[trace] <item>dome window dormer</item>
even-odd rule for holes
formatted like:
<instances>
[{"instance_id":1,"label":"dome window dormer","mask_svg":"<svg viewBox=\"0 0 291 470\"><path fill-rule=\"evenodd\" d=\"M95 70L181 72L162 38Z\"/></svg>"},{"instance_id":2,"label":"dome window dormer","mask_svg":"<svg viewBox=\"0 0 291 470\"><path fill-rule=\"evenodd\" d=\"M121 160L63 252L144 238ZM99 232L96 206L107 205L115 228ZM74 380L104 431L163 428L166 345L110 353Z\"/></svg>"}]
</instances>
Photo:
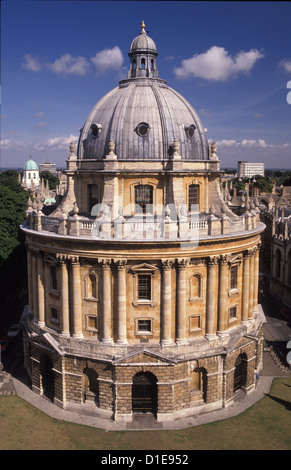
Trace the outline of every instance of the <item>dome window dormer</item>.
<instances>
[{"instance_id":1,"label":"dome window dormer","mask_svg":"<svg viewBox=\"0 0 291 470\"><path fill-rule=\"evenodd\" d=\"M91 125L91 129L93 137L97 138L100 135L102 127L101 124L95 124L95 123Z\"/></svg>"},{"instance_id":2,"label":"dome window dormer","mask_svg":"<svg viewBox=\"0 0 291 470\"><path fill-rule=\"evenodd\" d=\"M196 127L195 125L191 125L187 127L186 128L186 133L189 138L193 138L195 133Z\"/></svg>"},{"instance_id":3,"label":"dome window dormer","mask_svg":"<svg viewBox=\"0 0 291 470\"><path fill-rule=\"evenodd\" d=\"M150 127L149 124L145 123L146 122L143 122L139 123L135 130L139 136L144 137L148 136Z\"/></svg>"}]
</instances>

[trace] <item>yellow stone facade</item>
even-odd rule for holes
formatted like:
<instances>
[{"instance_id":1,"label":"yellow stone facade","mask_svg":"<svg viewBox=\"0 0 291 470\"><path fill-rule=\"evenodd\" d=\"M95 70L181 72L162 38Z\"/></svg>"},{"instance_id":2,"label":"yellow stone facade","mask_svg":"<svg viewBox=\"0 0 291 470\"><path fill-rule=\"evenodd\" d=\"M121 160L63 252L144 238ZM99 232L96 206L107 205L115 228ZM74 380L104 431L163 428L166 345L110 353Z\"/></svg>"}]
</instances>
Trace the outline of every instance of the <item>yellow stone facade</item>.
<instances>
[{"instance_id":1,"label":"yellow stone facade","mask_svg":"<svg viewBox=\"0 0 291 470\"><path fill-rule=\"evenodd\" d=\"M248 206L240 217L231 211L220 189L220 165L214 144L200 158L187 159L180 155L179 141L173 140L171 154L162 159L141 160L119 158L117 145L109 138L105 158L87 158L76 153L74 143L70 147L71 153L67 161L67 189L62 201L51 215L45 216L37 205L28 208L26 223L21 227L26 234L29 302L25 338L25 365L36 393L45 395L61 407L102 416L109 419L130 421L135 413L152 413L159 422L227 407L241 393L252 393L256 384L256 375L262 367L262 331L264 315L258 300L258 284L260 235L264 229L257 208ZM147 191L152 208L140 211L140 190ZM147 55L156 57L151 48ZM155 87L159 82L152 77ZM186 145L182 138L181 149Z\"/></svg>"}]
</instances>

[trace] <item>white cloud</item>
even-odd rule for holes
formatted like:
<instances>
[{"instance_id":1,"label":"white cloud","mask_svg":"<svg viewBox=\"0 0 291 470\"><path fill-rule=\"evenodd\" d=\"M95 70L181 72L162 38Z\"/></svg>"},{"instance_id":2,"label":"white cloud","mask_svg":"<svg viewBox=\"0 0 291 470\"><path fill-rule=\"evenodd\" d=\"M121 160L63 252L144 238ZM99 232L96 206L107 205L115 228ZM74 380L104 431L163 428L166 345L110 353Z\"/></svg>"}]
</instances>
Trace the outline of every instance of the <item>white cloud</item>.
<instances>
[{"instance_id":1,"label":"white cloud","mask_svg":"<svg viewBox=\"0 0 291 470\"><path fill-rule=\"evenodd\" d=\"M75 145L78 141L79 136L73 135L72 134L68 137L64 137L64 136L59 137L55 137L48 139L45 143L46 146L50 148L56 148L60 149L65 148L63 149L68 149L72 141L75 142Z\"/></svg>"},{"instance_id":2,"label":"white cloud","mask_svg":"<svg viewBox=\"0 0 291 470\"><path fill-rule=\"evenodd\" d=\"M108 69L118 70L122 66L124 58L120 49L117 45L113 49L105 49L96 53L95 57L91 57L91 62L95 65L97 73L105 73Z\"/></svg>"},{"instance_id":3,"label":"white cloud","mask_svg":"<svg viewBox=\"0 0 291 470\"><path fill-rule=\"evenodd\" d=\"M275 145L266 143L264 139L243 139L240 141L238 141L234 139L225 139L216 142L218 146L225 147L230 147L251 148L274 148L274 146ZM283 144L285 146L289 144Z\"/></svg>"},{"instance_id":4,"label":"white cloud","mask_svg":"<svg viewBox=\"0 0 291 470\"><path fill-rule=\"evenodd\" d=\"M253 49L247 52L243 51L239 52L234 58L223 47L213 46L204 53L194 55L192 58L183 60L180 67L174 70L177 78L183 79L191 77L196 77L216 81L225 81L236 76L241 73L248 73L259 59L264 57L263 52Z\"/></svg>"},{"instance_id":5,"label":"white cloud","mask_svg":"<svg viewBox=\"0 0 291 470\"><path fill-rule=\"evenodd\" d=\"M72 57L69 53L63 55L58 59L55 60L55 62L46 64L49 69L53 72L57 74L68 74L79 75L83 76L87 74L89 70L90 65L86 58L80 56L76 57Z\"/></svg>"},{"instance_id":6,"label":"white cloud","mask_svg":"<svg viewBox=\"0 0 291 470\"><path fill-rule=\"evenodd\" d=\"M279 64L280 66L284 68L286 72L291 72L291 59L286 59L282 60Z\"/></svg>"},{"instance_id":7,"label":"white cloud","mask_svg":"<svg viewBox=\"0 0 291 470\"><path fill-rule=\"evenodd\" d=\"M8 146L10 144L10 140L8 139L1 139L0 142L1 147L6 146Z\"/></svg>"},{"instance_id":8,"label":"white cloud","mask_svg":"<svg viewBox=\"0 0 291 470\"><path fill-rule=\"evenodd\" d=\"M38 58L30 54L26 54L24 57L24 61L22 65L23 68L27 70L35 72L39 72L42 68L42 64L40 63Z\"/></svg>"}]
</instances>

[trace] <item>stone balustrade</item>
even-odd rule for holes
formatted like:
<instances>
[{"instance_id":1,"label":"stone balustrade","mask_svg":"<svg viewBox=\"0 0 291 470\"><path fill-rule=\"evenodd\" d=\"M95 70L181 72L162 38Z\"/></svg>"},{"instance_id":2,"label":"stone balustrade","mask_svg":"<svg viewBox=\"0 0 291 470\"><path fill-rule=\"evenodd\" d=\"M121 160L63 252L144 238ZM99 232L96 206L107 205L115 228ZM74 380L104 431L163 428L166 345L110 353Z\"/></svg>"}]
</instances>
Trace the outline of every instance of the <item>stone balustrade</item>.
<instances>
[{"instance_id":1,"label":"stone balustrade","mask_svg":"<svg viewBox=\"0 0 291 470\"><path fill-rule=\"evenodd\" d=\"M76 215L65 217L61 217L45 216L42 212L32 211L27 213L26 227L31 230L55 233L61 235L94 238L98 240L106 240L115 239L120 241L137 240L144 240L148 241L155 240L195 240L206 237L236 233L245 231L249 231L256 228L260 222L259 212L255 210L233 217L207 215L199 216L197 214L175 220L166 217L149 215L143 216L138 215L130 217L118 217L114 220L107 219L103 217L95 218Z\"/></svg>"}]
</instances>

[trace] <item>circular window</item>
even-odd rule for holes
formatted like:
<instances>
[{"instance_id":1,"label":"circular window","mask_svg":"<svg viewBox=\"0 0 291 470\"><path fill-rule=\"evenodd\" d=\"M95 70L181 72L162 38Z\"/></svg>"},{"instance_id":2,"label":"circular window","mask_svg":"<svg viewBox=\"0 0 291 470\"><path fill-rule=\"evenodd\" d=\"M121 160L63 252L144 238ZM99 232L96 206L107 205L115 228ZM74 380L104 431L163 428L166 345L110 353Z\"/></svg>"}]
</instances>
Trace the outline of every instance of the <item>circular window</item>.
<instances>
[{"instance_id":1,"label":"circular window","mask_svg":"<svg viewBox=\"0 0 291 470\"><path fill-rule=\"evenodd\" d=\"M150 127L148 124L143 122L138 125L136 129L137 134L142 137L146 137L148 135Z\"/></svg>"},{"instance_id":2,"label":"circular window","mask_svg":"<svg viewBox=\"0 0 291 470\"><path fill-rule=\"evenodd\" d=\"M186 128L186 132L189 138L192 138L194 135L196 127L195 125L192 125Z\"/></svg>"}]
</instances>

